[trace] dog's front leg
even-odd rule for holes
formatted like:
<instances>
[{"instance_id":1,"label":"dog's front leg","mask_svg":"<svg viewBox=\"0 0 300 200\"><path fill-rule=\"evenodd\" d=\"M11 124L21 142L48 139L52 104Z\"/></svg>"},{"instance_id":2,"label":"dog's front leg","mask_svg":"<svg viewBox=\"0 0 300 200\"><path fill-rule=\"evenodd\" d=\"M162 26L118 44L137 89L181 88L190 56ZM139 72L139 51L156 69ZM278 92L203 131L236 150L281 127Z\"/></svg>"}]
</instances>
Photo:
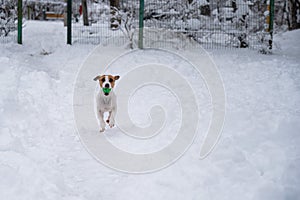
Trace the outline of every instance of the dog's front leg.
<instances>
[{"instance_id":1,"label":"dog's front leg","mask_svg":"<svg viewBox=\"0 0 300 200\"><path fill-rule=\"evenodd\" d=\"M106 125L104 119L103 120L104 113L99 110L98 109L97 115L98 113L98 117L100 124L100 132L104 132L105 131L105 127Z\"/></svg>"}]
</instances>

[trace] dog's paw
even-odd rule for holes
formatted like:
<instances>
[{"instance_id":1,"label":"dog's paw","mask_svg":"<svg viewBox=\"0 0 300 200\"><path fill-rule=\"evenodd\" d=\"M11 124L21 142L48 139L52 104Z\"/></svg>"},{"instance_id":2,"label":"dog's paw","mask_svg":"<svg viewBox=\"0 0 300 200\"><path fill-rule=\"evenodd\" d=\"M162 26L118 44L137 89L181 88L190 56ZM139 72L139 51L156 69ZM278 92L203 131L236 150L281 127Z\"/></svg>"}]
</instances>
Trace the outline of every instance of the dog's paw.
<instances>
[{"instance_id":1,"label":"dog's paw","mask_svg":"<svg viewBox=\"0 0 300 200\"><path fill-rule=\"evenodd\" d=\"M111 121L109 123L109 127L112 128L113 128L115 124L113 123L115 122Z\"/></svg>"},{"instance_id":2,"label":"dog's paw","mask_svg":"<svg viewBox=\"0 0 300 200\"><path fill-rule=\"evenodd\" d=\"M101 133L105 131L105 128L101 128L100 131Z\"/></svg>"}]
</instances>

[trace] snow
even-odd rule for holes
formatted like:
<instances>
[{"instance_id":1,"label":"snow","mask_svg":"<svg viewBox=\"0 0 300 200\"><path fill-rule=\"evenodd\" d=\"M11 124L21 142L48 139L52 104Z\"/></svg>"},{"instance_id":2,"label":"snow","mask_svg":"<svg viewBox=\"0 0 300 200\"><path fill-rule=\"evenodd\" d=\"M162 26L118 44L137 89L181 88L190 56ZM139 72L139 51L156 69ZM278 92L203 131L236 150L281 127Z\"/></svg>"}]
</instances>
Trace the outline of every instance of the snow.
<instances>
[{"instance_id":1,"label":"snow","mask_svg":"<svg viewBox=\"0 0 300 200\"><path fill-rule=\"evenodd\" d=\"M154 173L135 175L116 171L106 167L95 160L83 146L75 130L72 101L74 84L78 70L95 46L77 44L70 46L65 44L66 30L61 22L39 22L28 21L24 29L24 45L9 43L0 46L0 164L0 199L61 199L65 200L98 199L112 200L119 199L173 199L198 199L229 200L240 199L267 200L297 199L300 195L300 175L299 171L300 161L299 145L300 141L300 85L299 30L275 35L275 49L272 55L262 55L248 49L223 51L214 49L209 52L218 68L223 80L227 98L226 119L221 139L214 150L207 158L200 160L199 155L203 135L199 136L182 158L169 167ZM163 147L173 140L176 123L179 119L176 100L164 89L157 86L151 88L142 88L131 100L136 106L130 105L131 118L139 125L147 124L149 119L143 112L161 100L168 113L167 129L163 135L148 141L134 141L119 132L118 128L110 129L105 133L110 141L117 146L132 152L150 152ZM203 83L186 64L167 56L153 50L145 57L149 60L156 59L162 62L168 62L187 77L193 84L198 96L200 112L202 122L199 130L204 130L208 125L211 112L207 91ZM111 71L124 76L132 62L141 62L139 54L124 61L122 67L116 67L121 61L117 61ZM148 98L153 95L151 101L143 101Z\"/></svg>"},{"instance_id":2,"label":"snow","mask_svg":"<svg viewBox=\"0 0 300 200\"><path fill-rule=\"evenodd\" d=\"M201 29L204 25L205 24L201 23L201 21L197 19L188 19L186 23L187 25L187 27L188 29L193 31Z\"/></svg>"},{"instance_id":3,"label":"snow","mask_svg":"<svg viewBox=\"0 0 300 200\"><path fill-rule=\"evenodd\" d=\"M209 2L206 0L197 0L196 2L198 3L196 4L200 6L209 5Z\"/></svg>"}]
</instances>

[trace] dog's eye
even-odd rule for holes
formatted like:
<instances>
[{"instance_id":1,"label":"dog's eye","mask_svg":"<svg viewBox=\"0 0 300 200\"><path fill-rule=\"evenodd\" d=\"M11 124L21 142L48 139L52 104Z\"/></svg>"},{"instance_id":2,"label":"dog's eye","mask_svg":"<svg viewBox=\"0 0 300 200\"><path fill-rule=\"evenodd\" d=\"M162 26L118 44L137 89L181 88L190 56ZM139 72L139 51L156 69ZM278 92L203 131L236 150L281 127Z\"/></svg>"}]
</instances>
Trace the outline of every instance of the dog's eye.
<instances>
[{"instance_id":1,"label":"dog's eye","mask_svg":"<svg viewBox=\"0 0 300 200\"><path fill-rule=\"evenodd\" d=\"M110 77L109 82L113 82L113 79L111 78Z\"/></svg>"},{"instance_id":2,"label":"dog's eye","mask_svg":"<svg viewBox=\"0 0 300 200\"><path fill-rule=\"evenodd\" d=\"M105 78L104 78L100 80L102 81L100 82L105 82Z\"/></svg>"}]
</instances>

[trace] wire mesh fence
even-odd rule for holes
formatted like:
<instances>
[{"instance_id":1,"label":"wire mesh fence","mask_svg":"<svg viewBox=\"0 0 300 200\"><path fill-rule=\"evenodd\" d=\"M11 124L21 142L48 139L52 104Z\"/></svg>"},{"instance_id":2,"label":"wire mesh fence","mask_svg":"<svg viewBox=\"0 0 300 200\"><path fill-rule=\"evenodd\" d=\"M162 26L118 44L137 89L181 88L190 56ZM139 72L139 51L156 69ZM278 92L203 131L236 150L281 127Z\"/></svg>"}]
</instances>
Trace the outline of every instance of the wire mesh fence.
<instances>
[{"instance_id":1,"label":"wire mesh fence","mask_svg":"<svg viewBox=\"0 0 300 200\"><path fill-rule=\"evenodd\" d=\"M125 29L119 27L114 29L111 27L112 25L111 21L113 8L110 7L110 0L104 0L96 3L89 1L87 2L88 24L84 25L83 14L81 2L77 2L73 3L72 10L73 15L72 22L72 39L73 43L96 44L105 44L112 43L116 45L125 45L128 41L124 32ZM121 1L119 6L117 10L119 12L118 15L121 15L120 11L123 11L125 13L128 6L125 1ZM134 29L137 27L135 25Z\"/></svg>"},{"instance_id":2,"label":"wire mesh fence","mask_svg":"<svg viewBox=\"0 0 300 200\"><path fill-rule=\"evenodd\" d=\"M144 47L164 47L169 44L178 48L188 47L190 45L199 44L205 48L251 48L256 49L266 44L267 38L269 34L266 30L266 21L267 1L259 1L229 0L225 1L217 0L145 0L144 13ZM81 2L73 3L73 12L72 35L73 43L111 44L120 45L128 45L133 48L137 46L138 35L139 9L139 1L135 0L104 0L100 1L87 1L88 24L84 27L82 16L82 7ZM117 6L111 6L112 2Z\"/></svg>"},{"instance_id":3,"label":"wire mesh fence","mask_svg":"<svg viewBox=\"0 0 300 200\"><path fill-rule=\"evenodd\" d=\"M16 24L17 16L17 1L15 0L7 1L9 0L0 0L1 5L0 6L0 43L17 42L17 22Z\"/></svg>"},{"instance_id":4,"label":"wire mesh fence","mask_svg":"<svg viewBox=\"0 0 300 200\"><path fill-rule=\"evenodd\" d=\"M208 1L204 0L198 1L173 1L149 0L145 5L145 26L151 28L172 30L174 32L183 34L197 42L206 48L244 48L248 47L252 48L256 48L261 45L266 32L264 31L265 17L263 10L266 10L266 5L264 6L258 3L251 3L251 1L236 0L222 1Z\"/></svg>"}]
</instances>

